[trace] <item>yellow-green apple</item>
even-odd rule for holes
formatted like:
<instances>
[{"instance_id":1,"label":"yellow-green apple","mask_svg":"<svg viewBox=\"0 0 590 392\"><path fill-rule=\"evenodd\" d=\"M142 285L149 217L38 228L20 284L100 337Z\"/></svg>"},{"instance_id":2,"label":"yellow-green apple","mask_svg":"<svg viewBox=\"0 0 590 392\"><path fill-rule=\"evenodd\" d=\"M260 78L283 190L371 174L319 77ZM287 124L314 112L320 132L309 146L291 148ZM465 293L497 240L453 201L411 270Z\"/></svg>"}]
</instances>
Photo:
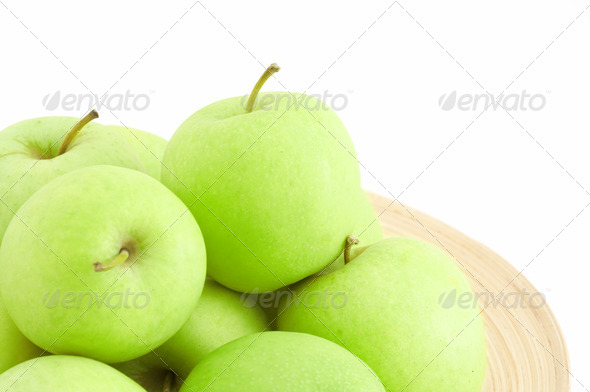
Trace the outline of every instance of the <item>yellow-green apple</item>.
<instances>
[{"instance_id":1,"label":"yellow-green apple","mask_svg":"<svg viewBox=\"0 0 590 392\"><path fill-rule=\"evenodd\" d=\"M2 347L0 354L0 373L16 365L29 359L38 357L42 354L42 350L29 341L20 331L16 326L10 317L2 301L0 299L0 347Z\"/></svg>"},{"instance_id":2,"label":"yellow-green apple","mask_svg":"<svg viewBox=\"0 0 590 392\"><path fill-rule=\"evenodd\" d=\"M162 182L175 192L189 207L202 228L208 252L208 274L226 287L243 292L268 292L295 282L320 271L334 260L343 251L346 239L359 225L358 213L361 190L359 166L350 136L335 112L313 97L302 94L281 92L258 94L263 82L279 68L272 64L256 85L246 106L240 97L230 98L210 104L190 116L178 129L169 142L164 155L164 163L170 170L162 170Z\"/></svg>"},{"instance_id":3,"label":"yellow-green apple","mask_svg":"<svg viewBox=\"0 0 590 392\"><path fill-rule=\"evenodd\" d=\"M0 242L10 221L19 208L33 193L53 179L71 171L84 167L103 164L118 166L144 171L146 171L138 156L123 138L110 128L90 121L99 116L95 110L81 119L66 117L45 117L26 120L12 125L0 132L0 206Z\"/></svg>"},{"instance_id":4,"label":"yellow-green apple","mask_svg":"<svg viewBox=\"0 0 590 392\"><path fill-rule=\"evenodd\" d=\"M280 330L303 332L323 337L342 345L368 364L391 391L425 392L435 390L439 392L480 392L485 371L486 357L484 328L478 307L462 306L458 303L442 307L438 302L441 294L452 291L473 294L463 274L448 255L435 247L417 240L393 237L365 247L354 247L345 266L323 276L309 278L292 287L298 297L281 303L277 325ZM344 293L344 298L336 302L318 303L319 296L313 296L308 293Z\"/></svg>"},{"instance_id":5,"label":"yellow-green apple","mask_svg":"<svg viewBox=\"0 0 590 392\"><path fill-rule=\"evenodd\" d=\"M176 333L188 319L196 305L204 285L206 264L204 243L197 223L181 201L163 185L148 175L126 168L99 165L73 171L50 182L25 202L9 225L0 249L0 289L4 303L12 319L25 336L42 348L56 354L73 354L90 357L105 362L121 362L141 356L162 344Z\"/></svg>"},{"instance_id":6,"label":"yellow-green apple","mask_svg":"<svg viewBox=\"0 0 590 392\"><path fill-rule=\"evenodd\" d=\"M290 392L313 391L364 392L385 392L381 382L369 367L347 350L327 340L311 335L287 332L265 332L251 335L235 340L217 349L202 360L191 373L180 392L200 391L215 392L237 391L244 392L263 392L277 391Z\"/></svg>"},{"instance_id":7,"label":"yellow-green apple","mask_svg":"<svg viewBox=\"0 0 590 392\"><path fill-rule=\"evenodd\" d=\"M118 392L146 392L143 388L126 376L105 364L91 359L75 356L53 355L30 360L13 367L0 375L0 390L12 392L34 392L38 391L51 392L95 392L99 391Z\"/></svg>"}]
</instances>

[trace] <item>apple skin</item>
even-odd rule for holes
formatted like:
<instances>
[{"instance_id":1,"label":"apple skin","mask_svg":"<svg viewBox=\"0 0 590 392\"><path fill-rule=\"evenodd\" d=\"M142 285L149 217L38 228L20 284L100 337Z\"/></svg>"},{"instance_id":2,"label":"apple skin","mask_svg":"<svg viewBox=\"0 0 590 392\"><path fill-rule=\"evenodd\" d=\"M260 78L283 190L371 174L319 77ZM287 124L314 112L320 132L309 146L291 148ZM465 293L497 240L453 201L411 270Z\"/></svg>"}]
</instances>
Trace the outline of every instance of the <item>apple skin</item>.
<instances>
[{"instance_id":1,"label":"apple skin","mask_svg":"<svg viewBox=\"0 0 590 392\"><path fill-rule=\"evenodd\" d=\"M383 239L383 233L376 215L381 213L381 211L375 211L366 195L362 194L358 205L359 223L353 231L353 236L357 238L362 246L370 245ZM271 322L270 327L271 331L276 329L276 321L281 300L284 298L293 298L293 293L289 290L289 286L270 293L252 293L245 297L247 302L252 304L256 303L267 313L267 317ZM343 253L333 262L316 274L311 276L319 276L327 274L343 267L345 263Z\"/></svg>"},{"instance_id":2,"label":"apple skin","mask_svg":"<svg viewBox=\"0 0 590 392\"><path fill-rule=\"evenodd\" d=\"M155 134L133 128L128 128L124 126L110 126L126 140L136 153L142 162L146 169L147 174L160 181L162 166L162 161L165 149L168 142L163 138Z\"/></svg>"},{"instance_id":3,"label":"apple skin","mask_svg":"<svg viewBox=\"0 0 590 392\"><path fill-rule=\"evenodd\" d=\"M272 392L276 391L289 392L311 391L366 392L385 392L383 385L369 367L345 349L327 340L306 334L286 332L266 332L250 335L233 341L217 349L197 365L181 388L181 392L199 391L216 392Z\"/></svg>"},{"instance_id":4,"label":"apple skin","mask_svg":"<svg viewBox=\"0 0 590 392\"><path fill-rule=\"evenodd\" d=\"M257 306L251 307L244 306L241 294L228 289L211 279L207 279L200 299L194 311L185 325L170 339L158 348L156 352L181 378L185 378L204 357L219 347L235 339L257 332L261 332L268 328L269 322L263 310Z\"/></svg>"},{"instance_id":5,"label":"apple skin","mask_svg":"<svg viewBox=\"0 0 590 392\"><path fill-rule=\"evenodd\" d=\"M54 180L34 194L18 211L20 219L13 219L6 232L0 251L0 291L10 316L26 337L39 346L55 354L72 354L86 356L106 362L122 362L145 354L163 343L178 331L187 320L195 307L204 285L206 264L205 247L198 225L181 201L163 185L147 175L134 170L111 166L93 166L69 173ZM94 262L107 262L119 254L123 247L131 252L128 260L108 271L95 272ZM104 300L91 303L98 295Z\"/></svg>"},{"instance_id":6,"label":"apple skin","mask_svg":"<svg viewBox=\"0 0 590 392\"><path fill-rule=\"evenodd\" d=\"M2 347L0 354L0 374L6 370L16 365L29 359L39 357L43 351L28 340L20 331L16 326L10 317L2 301L0 299L0 347Z\"/></svg>"},{"instance_id":7,"label":"apple skin","mask_svg":"<svg viewBox=\"0 0 590 392\"><path fill-rule=\"evenodd\" d=\"M269 322L263 310L255 304L247 307L243 302L241 294L231 290L208 278L205 283L201 296L190 318L176 334L153 352L134 360L111 365L136 381L149 391L162 391L161 387L168 372L172 370L178 378L176 384L180 385L192 370L206 355L223 345L231 341L256 332L260 333L267 329Z\"/></svg>"},{"instance_id":8,"label":"apple skin","mask_svg":"<svg viewBox=\"0 0 590 392\"><path fill-rule=\"evenodd\" d=\"M377 214L379 214L383 211L375 211L366 194L364 192L360 195L360 199L358 202L358 207L355 212L357 215L357 224L351 234L356 238L363 247L373 244L383 239L382 229L379 222ZM341 253L336 260L320 271L317 275L327 274L333 271L341 268L345 265L344 258L344 252Z\"/></svg>"},{"instance_id":9,"label":"apple skin","mask_svg":"<svg viewBox=\"0 0 590 392\"><path fill-rule=\"evenodd\" d=\"M456 290L461 293L472 291L462 273L447 255L433 246L413 239L390 238L371 245L342 268L324 276L306 279L293 287L299 298L303 298L304 288L308 287L305 292L344 292L348 298L344 306L315 307L309 303L292 302L290 307L283 301L277 324L279 330L303 332L323 337L343 345L365 362L376 372L390 391L424 392L433 390L434 385L437 392L480 392L486 365L485 335L478 308L465 308L455 305L447 310L438 304L441 293Z\"/></svg>"},{"instance_id":10,"label":"apple skin","mask_svg":"<svg viewBox=\"0 0 590 392\"><path fill-rule=\"evenodd\" d=\"M241 96L216 102L197 111L182 124L168 143L163 162L173 173L162 170L162 182L177 194L191 209L202 229L208 251L208 274L226 287L243 292L268 292L298 281L319 271L335 259L343 250L346 237L352 234L357 224L358 201L361 193L359 166L351 139L337 115L330 108L314 109L322 102L310 96L302 98L309 110L296 104L289 108L289 92L259 93L258 103L274 99L276 105L270 108L257 104L251 113L246 113Z\"/></svg>"},{"instance_id":11,"label":"apple skin","mask_svg":"<svg viewBox=\"0 0 590 392\"><path fill-rule=\"evenodd\" d=\"M24 362L12 368L0 375L0 390L14 392L95 392L99 391L120 392L146 392L143 388L126 376L105 364L91 359L73 356L52 355Z\"/></svg>"},{"instance_id":12,"label":"apple skin","mask_svg":"<svg viewBox=\"0 0 590 392\"><path fill-rule=\"evenodd\" d=\"M71 171L84 167L103 164L124 167L145 172L145 167L131 147L117 132L105 126L92 122L86 125L73 141L68 150L58 157L57 152L66 134L79 120L78 118L57 116L31 119L14 124L0 132L0 194L4 203L0 202L0 242L10 221L20 206L36 191L53 179ZM44 159L39 158L49 150Z\"/></svg>"}]
</instances>

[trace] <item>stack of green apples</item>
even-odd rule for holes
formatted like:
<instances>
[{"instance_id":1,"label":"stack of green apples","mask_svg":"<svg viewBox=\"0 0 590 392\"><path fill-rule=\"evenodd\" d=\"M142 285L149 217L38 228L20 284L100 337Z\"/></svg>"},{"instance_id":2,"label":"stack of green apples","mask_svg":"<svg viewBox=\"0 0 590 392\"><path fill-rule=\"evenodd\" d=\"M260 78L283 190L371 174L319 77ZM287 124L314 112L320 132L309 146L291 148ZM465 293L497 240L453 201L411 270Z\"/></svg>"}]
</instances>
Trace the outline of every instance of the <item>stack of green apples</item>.
<instances>
[{"instance_id":1,"label":"stack of green apples","mask_svg":"<svg viewBox=\"0 0 590 392\"><path fill-rule=\"evenodd\" d=\"M264 73L245 102L239 97L219 101L202 108L185 120L168 143L156 135L130 128L99 125L95 120L98 115L94 110L82 118L46 117L19 122L0 133L0 391L247 391L340 391L480 392L486 364L484 327L478 309L438 305L442 292L471 292L464 275L447 254L431 245L407 238L383 239L376 214L361 187L359 165L351 138L335 113L313 97L298 93L260 92L262 85L279 69L274 63Z\"/></svg>"}]
</instances>

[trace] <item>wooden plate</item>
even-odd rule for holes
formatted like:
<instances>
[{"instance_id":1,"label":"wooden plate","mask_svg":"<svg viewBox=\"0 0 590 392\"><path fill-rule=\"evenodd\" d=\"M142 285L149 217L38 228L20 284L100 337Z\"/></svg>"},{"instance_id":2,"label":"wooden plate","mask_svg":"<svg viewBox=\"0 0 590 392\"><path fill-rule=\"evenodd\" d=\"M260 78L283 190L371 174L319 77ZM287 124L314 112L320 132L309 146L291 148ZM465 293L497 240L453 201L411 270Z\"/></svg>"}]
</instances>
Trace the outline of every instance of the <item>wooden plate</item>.
<instances>
[{"instance_id":1,"label":"wooden plate","mask_svg":"<svg viewBox=\"0 0 590 392\"><path fill-rule=\"evenodd\" d=\"M482 308L488 345L488 367L483 392L565 392L570 390L569 359L565 342L558 324L548 305L543 303L542 297L524 301L525 306L514 306L515 300L506 300L503 305L496 303L495 305L481 295L479 303ZM536 293L534 286L510 264L488 248L447 225L427 215L399 203L373 194L368 194L378 215L382 212L379 219L385 236L402 236L416 238L432 243L450 254L458 263L466 275L476 293L490 293L496 296L500 293Z\"/></svg>"}]
</instances>

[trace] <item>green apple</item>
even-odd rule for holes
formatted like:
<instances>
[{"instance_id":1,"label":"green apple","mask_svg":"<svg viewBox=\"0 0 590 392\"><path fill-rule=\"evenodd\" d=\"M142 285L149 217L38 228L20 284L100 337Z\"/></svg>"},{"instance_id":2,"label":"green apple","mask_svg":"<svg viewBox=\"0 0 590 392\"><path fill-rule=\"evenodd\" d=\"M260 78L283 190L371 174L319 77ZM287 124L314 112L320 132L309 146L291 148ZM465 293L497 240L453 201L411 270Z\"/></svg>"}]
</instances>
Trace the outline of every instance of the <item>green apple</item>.
<instances>
[{"instance_id":1,"label":"green apple","mask_svg":"<svg viewBox=\"0 0 590 392\"><path fill-rule=\"evenodd\" d=\"M231 341L256 332L260 333L267 329L269 323L263 310L255 304L251 306L243 303L242 296L237 292L230 290L210 279L207 279L197 306L187 322L172 338L158 348L154 352L140 358L113 366L129 376L150 391L159 390L152 385L162 385L170 370L179 378L176 383L179 384L205 356L219 347Z\"/></svg>"},{"instance_id":2,"label":"green apple","mask_svg":"<svg viewBox=\"0 0 590 392\"><path fill-rule=\"evenodd\" d=\"M27 120L15 124L0 132L0 190L0 242L10 221L18 209L33 193L53 179L78 168L95 165L105 164L146 171L138 156L124 139L109 127L89 122L99 115L94 111L81 119L67 117L46 117Z\"/></svg>"},{"instance_id":3,"label":"green apple","mask_svg":"<svg viewBox=\"0 0 590 392\"><path fill-rule=\"evenodd\" d=\"M23 334L38 346L55 354L72 354L86 356L106 362L122 362L146 354L174 335L188 319L198 300L204 284L206 264L204 243L197 223L180 200L162 184L147 175L134 170L111 166L92 166L69 173L54 180L35 193L18 211L18 217L11 221L0 249L0 290L8 312Z\"/></svg>"},{"instance_id":4,"label":"green apple","mask_svg":"<svg viewBox=\"0 0 590 392\"><path fill-rule=\"evenodd\" d=\"M163 163L172 171L162 170L162 182L177 194L190 208L201 227L208 251L208 274L222 284L234 290L246 292L268 292L298 281L321 270L332 262L343 250L347 236L351 235L358 225L358 196L361 192L359 166L351 139L337 115L320 101L311 96L281 92L258 94L261 84L279 68L273 65L265 73L250 96L250 101L245 109L240 97L226 99L209 105L190 116L174 134L166 149Z\"/></svg>"},{"instance_id":5,"label":"green apple","mask_svg":"<svg viewBox=\"0 0 590 392\"><path fill-rule=\"evenodd\" d=\"M306 334L283 332L266 332L250 335L233 341L214 351L196 366L182 387L181 392L199 391L216 392L238 391L243 392L271 392L275 391L290 392L310 391L359 392L385 391L381 382L368 366L348 351L327 340Z\"/></svg>"},{"instance_id":6,"label":"green apple","mask_svg":"<svg viewBox=\"0 0 590 392\"><path fill-rule=\"evenodd\" d=\"M10 317L2 301L0 299L0 347L2 347L0 354L0 373L22 362L32 358L38 357L42 354L42 350L29 341L20 331L16 326Z\"/></svg>"},{"instance_id":7,"label":"green apple","mask_svg":"<svg viewBox=\"0 0 590 392\"><path fill-rule=\"evenodd\" d=\"M95 392L99 391L120 392L146 392L143 388L126 376L105 364L91 359L81 357L62 355L53 355L27 361L12 368L0 375L0 390L14 392Z\"/></svg>"},{"instance_id":8,"label":"green apple","mask_svg":"<svg viewBox=\"0 0 590 392\"><path fill-rule=\"evenodd\" d=\"M485 338L483 324L477 307L462 307L457 304L446 307L439 306L438 301L442 293L454 290L464 293L473 293L462 273L446 254L433 246L416 240L392 237L364 248L353 248L348 262L344 267L324 276L308 278L293 287L297 299L282 302L277 324L280 330L303 332L323 337L344 346L370 366L391 391L423 392L435 390L439 392L480 392L486 365ZM319 304L317 293L344 294L334 303L326 300Z\"/></svg>"},{"instance_id":9,"label":"green apple","mask_svg":"<svg viewBox=\"0 0 590 392\"><path fill-rule=\"evenodd\" d=\"M155 351L181 378L186 378L190 372L205 356L219 347L235 339L257 332L261 332L268 328L269 322L264 311L257 306L251 307L245 307L240 294L228 289L212 280L208 279L205 284L202 295L194 311L186 324L170 339Z\"/></svg>"},{"instance_id":10,"label":"green apple","mask_svg":"<svg viewBox=\"0 0 590 392\"><path fill-rule=\"evenodd\" d=\"M128 128L124 126L109 126L113 129L125 138L125 139L138 155L146 169L147 173L158 180L161 178L162 161L167 142L166 140L159 136L152 133L132 128Z\"/></svg>"}]
</instances>

